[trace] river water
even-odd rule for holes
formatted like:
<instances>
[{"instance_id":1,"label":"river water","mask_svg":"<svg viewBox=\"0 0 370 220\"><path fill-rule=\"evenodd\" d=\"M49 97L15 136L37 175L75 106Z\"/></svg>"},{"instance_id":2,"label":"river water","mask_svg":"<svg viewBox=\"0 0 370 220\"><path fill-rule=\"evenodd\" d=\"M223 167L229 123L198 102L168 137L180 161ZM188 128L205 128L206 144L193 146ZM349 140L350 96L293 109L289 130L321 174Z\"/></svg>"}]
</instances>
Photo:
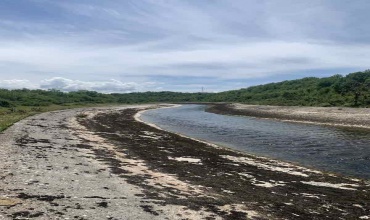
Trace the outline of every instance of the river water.
<instances>
[{"instance_id":1,"label":"river water","mask_svg":"<svg viewBox=\"0 0 370 220\"><path fill-rule=\"evenodd\" d=\"M141 118L145 121L156 124L163 129L210 142L248 153L298 163L302 165L315 168L326 171L333 172L356 177L370 179L370 132L366 131L352 130L308 124L304 124L294 123L240 116L232 116L222 115L205 112L206 105L184 105L180 107L157 109L144 112Z\"/></svg>"}]
</instances>

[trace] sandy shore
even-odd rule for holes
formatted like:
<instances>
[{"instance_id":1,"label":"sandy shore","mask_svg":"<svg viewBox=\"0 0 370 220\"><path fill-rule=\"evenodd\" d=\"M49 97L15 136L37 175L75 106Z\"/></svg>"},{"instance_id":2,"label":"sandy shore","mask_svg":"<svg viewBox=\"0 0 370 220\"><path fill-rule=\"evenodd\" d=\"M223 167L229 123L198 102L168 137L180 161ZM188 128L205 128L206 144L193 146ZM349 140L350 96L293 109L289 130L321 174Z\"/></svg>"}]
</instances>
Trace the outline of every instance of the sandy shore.
<instances>
[{"instance_id":1,"label":"sandy shore","mask_svg":"<svg viewBox=\"0 0 370 220\"><path fill-rule=\"evenodd\" d=\"M235 103L233 104L214 104L209 107L207 111L220 114L241 115L264 118L276 119L285 121L320 124L324 125L346 127L370 129L370 109L366 108L323 107L306 107L284 106L274 106L252 105Z\"/></svg>"},{"instance_id":2,"label":"sandy shore","mask_svg":"<svg viewBox=\"0 0 370 220\"><path fill-rule=\"evenodd\" d=\"M126 107L79 109L45 113L22 120L0 135L0 219L242 219L370 219L370 186L368 181L337 176L279 161L253 156L214 146L164 131L137 121L139 111L156 106L132 106Z\"/></svg>"}]
</instances>

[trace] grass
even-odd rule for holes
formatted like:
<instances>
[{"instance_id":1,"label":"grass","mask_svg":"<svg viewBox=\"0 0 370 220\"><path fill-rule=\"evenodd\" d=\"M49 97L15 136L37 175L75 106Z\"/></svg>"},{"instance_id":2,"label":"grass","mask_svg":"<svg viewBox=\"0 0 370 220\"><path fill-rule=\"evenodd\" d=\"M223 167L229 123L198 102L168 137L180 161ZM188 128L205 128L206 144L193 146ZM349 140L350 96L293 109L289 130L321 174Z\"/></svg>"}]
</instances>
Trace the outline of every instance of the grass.
<instances>
[{"instance_id":1,"label":"grass","mask_svg":"<svg viewBox=\"0 0 370 220\"><path fill-rule=\"evenodd\" d=\"M0 108L0 132L2 132L15 123L27 117L45 112L60 110L76 108L88 107L92 107L107 106L107 104L89 104L85 105L77 104L71 104L69 105L55 105L36 107L24 106L20 106L13 108Z\"/></svg>"}]
</instances>

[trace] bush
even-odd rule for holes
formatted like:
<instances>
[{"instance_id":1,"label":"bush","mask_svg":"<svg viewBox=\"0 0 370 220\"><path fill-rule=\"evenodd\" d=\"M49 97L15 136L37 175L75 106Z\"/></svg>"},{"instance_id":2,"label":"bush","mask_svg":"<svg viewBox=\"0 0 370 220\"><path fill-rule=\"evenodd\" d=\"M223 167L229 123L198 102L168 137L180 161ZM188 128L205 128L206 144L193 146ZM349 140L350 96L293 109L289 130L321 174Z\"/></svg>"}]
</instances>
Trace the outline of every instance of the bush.
<instances>
[{"instance_id":1,"label":"bush","mask_svg":"<svg viewBox=\"0 0 370 220\"><path fill-rule=\"evenodd\" d=\"M14 106L8 101L4 100L0 100L0 107L4 107L7 108Z\"/></svg>"}]
</instances>

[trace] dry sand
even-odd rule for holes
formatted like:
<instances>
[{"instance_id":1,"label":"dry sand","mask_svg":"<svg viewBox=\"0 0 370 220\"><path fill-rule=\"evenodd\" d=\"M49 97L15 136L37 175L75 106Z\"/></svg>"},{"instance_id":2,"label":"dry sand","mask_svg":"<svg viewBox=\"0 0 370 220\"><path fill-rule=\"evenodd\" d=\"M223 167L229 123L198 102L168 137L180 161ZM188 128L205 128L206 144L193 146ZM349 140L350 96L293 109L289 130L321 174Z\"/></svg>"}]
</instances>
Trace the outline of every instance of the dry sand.
<instances>
[{"instance_id":1,"label":"dry sand","mask_svg":"<svg viewBox=\"0 0 370 220\"><path fill-rule=\"evenodd\" d=\"M195 212L183 206L172 205L164 206L158 205L158 202L143 198L143 190L138 186L128 183L118 176L113 174L107 165L97 159L92 149L78 147L83 144L88 144L92 147L110 150L114 147L99 136L86 130L83 126L76 124L76 116L87 115L86 118L90 118L97 113L113 111L110 109L100 108L98 109L86 109L70 110L46 113L28 118L17 123L0 135L0 219L119 219L184 219L184 214L193 219L208 216L206 211L200 212ZM143 165L137 164L135 160L131 166L127 165L128 170L146 174L151 172ZM164 178L159 176L159 180L174 184L175 180ZM147 207L162 211L153 215ZM123 158L122 155L117 154L117 158ZM113 110L124 109L122 108L114 108Z\"/></svg>"}]
</instances>

